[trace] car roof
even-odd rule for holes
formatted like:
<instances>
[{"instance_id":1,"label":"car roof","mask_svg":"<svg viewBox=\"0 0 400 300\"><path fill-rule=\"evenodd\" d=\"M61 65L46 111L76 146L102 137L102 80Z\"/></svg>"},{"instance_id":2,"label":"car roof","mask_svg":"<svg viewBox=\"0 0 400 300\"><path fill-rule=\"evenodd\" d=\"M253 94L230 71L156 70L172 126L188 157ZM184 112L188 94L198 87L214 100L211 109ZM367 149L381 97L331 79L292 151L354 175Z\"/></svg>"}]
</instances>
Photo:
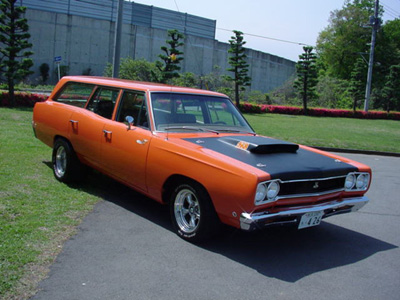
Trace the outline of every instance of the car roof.
<instances>
[{"instance_id":1,"label":"car roof","mask_svg":"<svg viewBox=\"0 0 400 300\"><path fill-rule=\"evenodd\" d=\"M106 77L86 76L65 76L59 81L63 85L67 82L78 82L87 83L104 86L110 86L127 89L131 89L144 91L157 92L167 92L186 93L207 95L223 97L227 97L225 94L219 93L211 91L192 88L174 86L165 84L148 82L140 81L135 81L123 79L119 79Z\"/></svg>"}]
</instances>

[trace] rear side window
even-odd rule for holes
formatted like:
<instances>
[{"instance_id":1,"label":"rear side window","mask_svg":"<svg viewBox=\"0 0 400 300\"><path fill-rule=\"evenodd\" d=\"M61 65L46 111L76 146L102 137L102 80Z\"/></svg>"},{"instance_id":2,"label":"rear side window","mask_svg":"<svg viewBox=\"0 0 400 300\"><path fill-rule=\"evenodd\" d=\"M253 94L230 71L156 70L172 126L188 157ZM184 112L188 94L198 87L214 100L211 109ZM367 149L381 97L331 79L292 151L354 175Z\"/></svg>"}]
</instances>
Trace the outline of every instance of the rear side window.
<instances>
[{"instance_id":1,"label":"rear side window","mask_svg":"<svg viewBox=\"0 0 400 300\"><path fill-rule=\"evenodd\" d=\"M114 107L120 91L118 89L99 87L89 102L86 108L91 111L105 118L110 119L112 118Z\"/></svg>"},{"instance_id":2,"label":"rear side window","mask_svg":"<svg viewBox=\"0 0 400 300\"><path fill-rule=\"evenodd\" d=\"M79 107L84 107L87 101L92 93L94 86L89 84L81 83L67 83L66 85L53 101L55 101Z\"/></svg>"}]
</instances>

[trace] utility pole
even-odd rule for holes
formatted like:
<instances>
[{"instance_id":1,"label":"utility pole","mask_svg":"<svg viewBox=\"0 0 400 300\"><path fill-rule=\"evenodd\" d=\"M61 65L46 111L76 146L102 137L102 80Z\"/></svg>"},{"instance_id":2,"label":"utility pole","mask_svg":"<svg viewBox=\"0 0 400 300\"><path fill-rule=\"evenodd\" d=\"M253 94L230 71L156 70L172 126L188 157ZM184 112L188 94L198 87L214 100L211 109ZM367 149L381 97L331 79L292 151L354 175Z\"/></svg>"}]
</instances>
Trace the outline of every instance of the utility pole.
<instances>
[{"instance_id":1,"label":"utility pole","mask_svg":"<svg viewBox=\"0 0 400 300\"><path fill-rule=\"evenodd\" d=\"M119 74L120 56L121 42L122 22L123 2L125 0L118 0L117 12L117 16L115 26L115 34L114 45L113 66L113 72L112 76L113 78L117 78Z\"/></svg>"},{"instance_id":2,"label":"utility pole","mask_svg":"<svg viewBox=\"0 0 400 300\"><path fill-rule=\"evenodd\" d=\"M369 102L371 93L372 75L374 59L374 54L376 38L376 34L378 30L380 23L379 16L379 0L375 0L374 16L370 19L370 25L372 25L372 30L371 45L369 59L368 68L368 72L366 90L365 96L364 111L368 113L369 106Z\"/></svg>"}]
</instances>

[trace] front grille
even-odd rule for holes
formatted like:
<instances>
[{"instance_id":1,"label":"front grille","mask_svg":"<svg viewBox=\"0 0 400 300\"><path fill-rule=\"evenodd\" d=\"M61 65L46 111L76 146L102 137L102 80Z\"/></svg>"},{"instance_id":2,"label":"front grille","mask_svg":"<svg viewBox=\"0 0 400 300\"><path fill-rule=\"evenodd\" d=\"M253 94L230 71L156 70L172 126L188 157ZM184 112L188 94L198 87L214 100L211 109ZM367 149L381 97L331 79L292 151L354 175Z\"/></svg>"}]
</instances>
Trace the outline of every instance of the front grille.
<instances>
[{"instance_id":1,"label":"front grille","mask_svg":"<svg viewBox=\"0 0 400 300\"><path fill-rule=\"evenodd\" d=\"M281 182L280 188L279 197L284 197L293 195L310 194L324 194L331 191L343 190L344 188L345 176L339 177L323 179L301 180Z\"/></svg>"},{"instance_id":2,"label":"front grille","mask_svg":"<svg viewBox=\"0 0 400 300\"><path fill-rule=\"evenodd\" d=\"M308 197L325 195L331 193L342 191L344 190L344 185L346 176L339 176L335 177L325 178L307 179L297 180L284 181L280 181L280 191L276 199L276 200L292 198L303 197Z\"/></svg>"}]
</instances>

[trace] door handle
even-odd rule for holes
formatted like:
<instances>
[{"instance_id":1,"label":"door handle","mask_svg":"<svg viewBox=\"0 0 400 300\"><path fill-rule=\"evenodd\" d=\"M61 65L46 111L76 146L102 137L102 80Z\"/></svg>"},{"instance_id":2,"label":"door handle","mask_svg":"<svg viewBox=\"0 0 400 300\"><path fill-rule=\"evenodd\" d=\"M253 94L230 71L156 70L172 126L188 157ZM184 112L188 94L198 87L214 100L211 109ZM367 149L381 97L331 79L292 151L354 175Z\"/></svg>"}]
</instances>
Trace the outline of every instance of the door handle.
<instances>
[{"instance_id":1,"label":"door handle","mask_svg":"<svg viewBox=\"0 0 400 300\"><path fill-rule=\"evenodd\" d=\"M78 132L77 133L78 129L78 121L74 120L73 121L72 119L68 121L72 124L71 125L73 132L77 134Z\"/></svg>"},{"instance_id":2,"label":"door handle","mask_svg":"<svg viewBox=\"0 0 400 300\"><path fill-rule=\"evenodd\" d=\"M143 145L147 143L149 141L146 139L142 140L137 140L136 142L141 145Z\"/></svg>"},{"instance_id":3,"label":"door handle","mask_svg":"<svg viewBox=\"0 0 400 300\"><path fill-rule=\"evenodd\" d=\"M110 138L112 134L112 131L103 130L104 135L107 139L109 134Z\"/></svg>"}]
</instances>

